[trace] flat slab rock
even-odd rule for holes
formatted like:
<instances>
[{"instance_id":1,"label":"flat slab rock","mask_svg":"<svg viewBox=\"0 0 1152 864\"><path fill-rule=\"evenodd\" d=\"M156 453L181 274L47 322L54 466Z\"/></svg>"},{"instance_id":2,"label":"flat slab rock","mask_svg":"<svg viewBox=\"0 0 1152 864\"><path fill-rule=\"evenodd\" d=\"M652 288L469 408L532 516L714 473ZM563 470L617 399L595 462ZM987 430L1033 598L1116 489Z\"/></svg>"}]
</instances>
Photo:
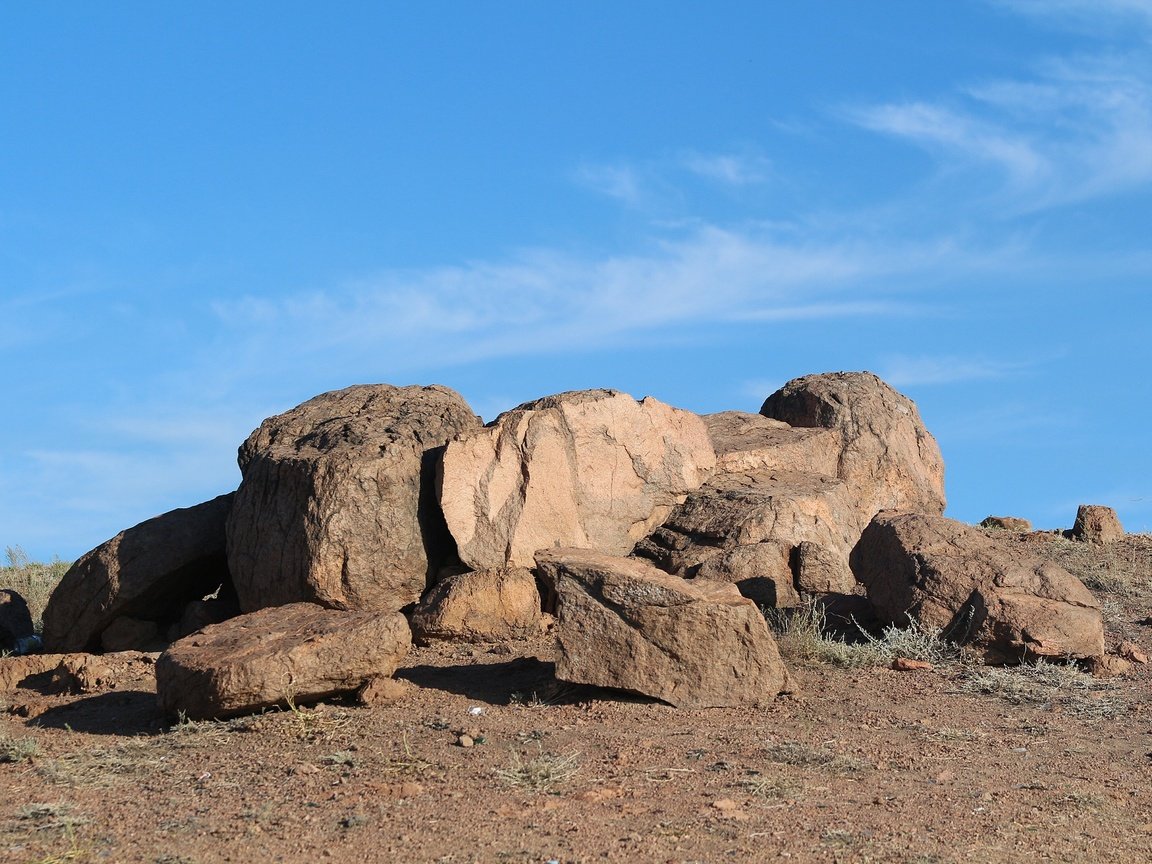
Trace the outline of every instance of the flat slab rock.
<instances>
[{"instance_id":1,"label":"flat slab rock","mask_svg":"<svg viewBox=\"0 0 1152 864\"><path fill-rule=\"evenodd\" d=\"M391 676L411 647L411 635L407 621L400 613L350 612L328 609L309 603L296 603L247 614L208 627L173 644L156 662L157 695L161 709L171 714L182 712L191 719L221 718L286 704L286 700L303 703L355 691L374 678Z\"/></svg>"},{"instance_id":2,"label":"flat slab rock","mask_svg":"<svg viewBox=\"0 0 1152 864\"><path fill-rule=\"evenodd\" d=\"M687 580L664 573L647 562L579 549L542 550L537 556L538 570L544 582L555 591L559 656L556 673L560 680L635 691L683 708L757 706L769 703L791 684L774 639L754 602L742 597L732 584L707 580Z\"/></svg>"},{"instance_id":3,"label":"flat slab rock","mask_svg":"<svg viewBox=\"0 0 1152 864\"><path fill-rule=\"evenodd\" d=\"M737 411L726 411L702 416L717 456L716 472L739 472L783 470L836 476L842 444L840 433L834 429L793 427L782 421L760 415Z\"/></svg>"},{"instance_id":4,"label":"flat slab rock","mask_svg":"<svg viewBox=\"0 0 1152 864\"><path fill-rule=\"evenodd\" d=\"M864 532L850 559L857 578L866 586L868 598L883 621L905 627L912 619L925 627L942 629L946 638L982 648L988 663L1009 663L1037 657L1086 658L1104 654L1103 622L1100 605L1080 580L1054 562L998 540L977 528L939 516L892 512L879 514Z\"/></svg>"}]
</instances>

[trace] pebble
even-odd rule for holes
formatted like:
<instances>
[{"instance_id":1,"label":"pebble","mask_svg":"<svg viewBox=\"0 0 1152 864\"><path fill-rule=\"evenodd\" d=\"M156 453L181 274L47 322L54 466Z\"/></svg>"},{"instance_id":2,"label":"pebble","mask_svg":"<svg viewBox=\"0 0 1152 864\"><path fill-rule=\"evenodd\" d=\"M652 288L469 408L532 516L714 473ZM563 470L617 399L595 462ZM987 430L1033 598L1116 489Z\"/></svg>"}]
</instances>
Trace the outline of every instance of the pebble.
<instances>
[{"instance_id":1,"label":"pebble","mask_svg":"<svg viewBox=\"0 0 1152 864\"><path fill-rule=\"evenodd\" d=\"M475 742L473 737L467 734L461 734L458 738L457 743L459 747L469 748L474 746Z\"/></svg>"}]
</instances>

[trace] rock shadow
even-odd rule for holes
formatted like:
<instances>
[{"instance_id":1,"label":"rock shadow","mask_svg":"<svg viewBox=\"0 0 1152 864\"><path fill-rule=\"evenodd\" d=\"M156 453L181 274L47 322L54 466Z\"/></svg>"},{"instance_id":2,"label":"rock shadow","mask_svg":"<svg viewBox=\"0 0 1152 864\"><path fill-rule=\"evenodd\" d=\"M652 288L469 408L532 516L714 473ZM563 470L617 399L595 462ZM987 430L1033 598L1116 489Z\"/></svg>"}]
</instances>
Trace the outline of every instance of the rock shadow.
<instances>
[{"instance_id":1,"label":"rock shadow","mask_svg":"<svg viewBox=\"0 0 1152 864\"><path fill-rule=\"evenodd\" d=\"M560 681L555 678L555 663L542 661L531 656L495 663L467 663L449 666L422 665L398 669L394 677L406 680L422 688L440 690L464 696L474 701L491 705L505 705L517 702L555 704L570 704L595 700L653 703L660 701L633 692Z\"/></svg>"},{"instance_id":2,"label":"rock shadow","mask_svg":"<svg viewBox=\"0 0 1152 864\"><path fill-rule=\"evenodd\" d=\"M27 721L28 726L63 729L90 734L128 736L161 734L167 730L169 722L159 708L155 692L123 690L109 692L82 698L49 709Z\"/></svg>"}]
</instances>

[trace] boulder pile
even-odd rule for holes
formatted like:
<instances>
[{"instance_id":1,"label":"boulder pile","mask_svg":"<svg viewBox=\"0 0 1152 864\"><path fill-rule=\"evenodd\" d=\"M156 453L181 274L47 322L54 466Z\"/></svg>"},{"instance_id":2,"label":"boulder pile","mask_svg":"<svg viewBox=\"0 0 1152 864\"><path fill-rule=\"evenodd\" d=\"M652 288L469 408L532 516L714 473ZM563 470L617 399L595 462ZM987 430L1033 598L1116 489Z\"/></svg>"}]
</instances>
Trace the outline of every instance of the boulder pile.
<instances>
[{"instance_id":1,"label":"boulder pile","mask_svg":"<svg viewBox=\"0 0 1152 864\"><path fill-rule=\"evenodd\" d=\"M48 653L167 649L155 665L159 699L166 711L211 718L372 687L392 675L415 640L503 641L554 632L559 651L555 674L560 680L635 691L678 706L763 705L792 686L760 608L796 606L806 596L851 595L863 587L880 620L901 626L915 620L977 646L990 662L1104 654L1100 607L1076 578L1052 564L1027 558L987 533L945 518L943 459L914 404L871 373L837 373L799 377L768 397L758 415L732 411L704 416L610 390L568 392L528 402L483 425L460 395L444 387L357 386L321 395L263 422L238 449L242 481L235 493L131 527L75 562L45 611L44 644ZM1076 524L1084 539L1104 543L1119 530L1100 512L1085 512Z\"/></svg>"}]
</instances>

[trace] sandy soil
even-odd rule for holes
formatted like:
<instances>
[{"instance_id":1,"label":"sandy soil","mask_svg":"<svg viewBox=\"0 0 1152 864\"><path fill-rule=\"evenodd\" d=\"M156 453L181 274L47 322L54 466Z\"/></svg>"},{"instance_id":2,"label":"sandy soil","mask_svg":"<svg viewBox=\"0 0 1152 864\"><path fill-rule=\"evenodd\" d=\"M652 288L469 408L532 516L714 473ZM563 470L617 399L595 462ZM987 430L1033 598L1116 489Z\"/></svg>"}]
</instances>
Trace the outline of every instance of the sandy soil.
<instances>
[{"instance_id":1,"label":"sandy soil","mask_svg":"<svg viewBox=\"0 0 1152 864\"><path fill-rule=\"evenodd\" d=\"M789 662L803 690L763 711L686 711L622 694L555 683L550 644L487 647L442 645L415 649L397 677L406 683L397 699L371 708L335 703L213 723L175 723L157 713L148 670L106 692L75 696L20 689L5 696L0 729L0 861L203 862L227 861L604 862L840 861L863 862L1152 861L1152 673L1138 665L1130 677L1052 688L1025 671L995 685L1001 695L971 692L983 671L945 663L926 673L841 667L793 656ZM1138 538L1101 556L1054 539L1051 548L1088 578L1105 602L1110 644L1123 637L1152 647L1152 539Z\"/></svg>"}]
</instances>

